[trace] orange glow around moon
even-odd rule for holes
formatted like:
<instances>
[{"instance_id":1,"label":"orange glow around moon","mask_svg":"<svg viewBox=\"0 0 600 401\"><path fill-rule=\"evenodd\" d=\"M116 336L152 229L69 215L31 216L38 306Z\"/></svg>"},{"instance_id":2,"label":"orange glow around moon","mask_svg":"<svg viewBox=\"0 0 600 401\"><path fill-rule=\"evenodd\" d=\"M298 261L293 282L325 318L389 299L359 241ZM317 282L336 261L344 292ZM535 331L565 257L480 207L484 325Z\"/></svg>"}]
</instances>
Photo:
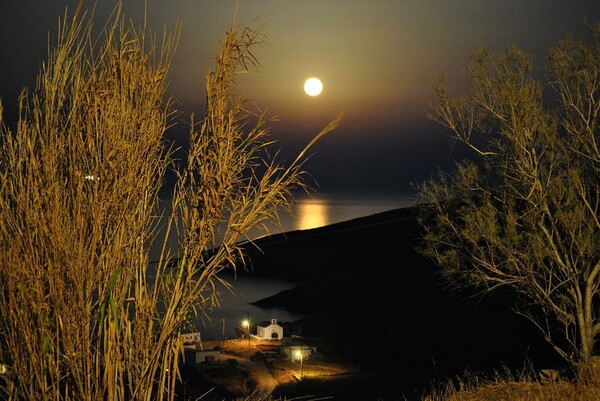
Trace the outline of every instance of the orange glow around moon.
<instances>
[{"instance_id":1,"label":"orange glow around moon","mask_svg":"<svg viewBox=\"0 0 600 401\"><path fill-rule=\"evenodd\" d=\"M321 93L323 89L323 85L321 81L317 78L316 77L312 77L308 79L307 79L304 84L304 90L308 96L317 96Z\"/></svg>"}]
</instances>

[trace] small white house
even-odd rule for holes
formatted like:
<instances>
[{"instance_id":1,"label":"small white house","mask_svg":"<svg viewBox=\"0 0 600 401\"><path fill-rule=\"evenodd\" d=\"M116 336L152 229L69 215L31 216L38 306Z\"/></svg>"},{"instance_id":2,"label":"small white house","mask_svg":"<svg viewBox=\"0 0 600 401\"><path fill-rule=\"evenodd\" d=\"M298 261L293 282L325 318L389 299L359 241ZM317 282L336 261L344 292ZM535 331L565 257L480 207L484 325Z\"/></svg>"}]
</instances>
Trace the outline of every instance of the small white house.
<instances>
[{"instance_id":1,"label":"small white house","mask_svg":"<svg viewBox=\"0 0 600 401\"><path fill-rule=\"evenodd\" d=\"M272 318L270 322L263 322L257 325L257 337L264 339L279 339L283 338L283 327L278 323L276 318Z\"/></svg>"},{"instance_id":2,"label":"small white house","mask_svg":"<svg viewBox=\"0 0 600 401\"><path fill-rule=\"evenodd\" d=\"M315 352L316 352L316 347L303 344L301 343L296 342L292 343L289 343L282 347L283 349L283 353L287 359L293 362L302 360L307 358Z\"/></svg>"},{"instance_id":3,"label":"small white house","mask_svg":"<svg viewBox=\"0 0 600 401\"><path fill-rule=\"evenodd\" d=\"M198 348L185 348L185 362L186 364L194 366L204 362L207 363L216 362L221 359L221 354L220 350L202 350Z\"/></svg>"}]
</instances>

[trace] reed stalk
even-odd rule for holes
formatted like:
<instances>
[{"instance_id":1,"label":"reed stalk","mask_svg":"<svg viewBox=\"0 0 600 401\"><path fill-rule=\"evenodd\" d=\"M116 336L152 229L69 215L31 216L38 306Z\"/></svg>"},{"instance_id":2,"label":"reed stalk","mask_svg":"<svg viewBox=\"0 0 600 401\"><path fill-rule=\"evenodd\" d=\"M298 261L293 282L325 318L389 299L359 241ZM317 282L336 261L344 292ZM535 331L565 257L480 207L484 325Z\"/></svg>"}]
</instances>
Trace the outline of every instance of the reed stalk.
<instances>
[{"instance_id":1,"label":"reed stalk","mask_svg":"<svg viewBox=\"0 0 600 401\"><path fill-rule=\"evenodd\" d=\"M20 95L18 123L12 130L0 119L0 359L9 369L0 379L0 398L11 400L173 400L183 351L181 333L189 329L192 314L206 315L219 298L216 288L222 269L238 267L241 259L241 245L251 230L277 221L277 212L293 203L292 188L304 187L302 166L305 152L289 167L281 166L268 156L271 144L265 115L259 115L256 126L247 125L253 114L245 100L233 95L236 74L258 64L251 50L263 40L258 28L234 26L226 33L213 69L206 76L207 108L199 125L191 118L188 160L178 175L172 196L172 211L163 237L157 237L160 216L159 195L167 170L173 163L173 149L164 137L176 111L167 93L169 71L180 28L157 37L145 27L139 30L126 22L118 6L98 41L93 37L91 19L82 10L61 19L57 39L38 77L36 90ZM148 262L150 246L162 243L160 260L154 265ZM169 249L167 239L172 232L178 237L178 249ZM317 136L321 136L338 126L339 116Z\"/></svg>"}]
</instances>

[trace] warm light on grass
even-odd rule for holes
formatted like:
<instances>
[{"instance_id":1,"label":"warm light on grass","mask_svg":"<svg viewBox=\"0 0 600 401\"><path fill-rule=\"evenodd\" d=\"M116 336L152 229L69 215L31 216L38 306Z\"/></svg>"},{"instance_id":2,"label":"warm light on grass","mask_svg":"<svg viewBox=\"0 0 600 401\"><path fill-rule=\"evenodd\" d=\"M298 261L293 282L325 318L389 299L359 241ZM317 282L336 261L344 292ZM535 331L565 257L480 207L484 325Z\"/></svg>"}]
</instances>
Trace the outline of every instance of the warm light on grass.
<instances>
[{"instance_id":1,"label":"warm light on grass","mask_svg":"<svg viewBox=\"0 0 600 401\"><path fill-rule=\"evenodd\" d=\"M540 381L525 374L518 376L507 374L498 374L490 380L471 376L459 378L452 382L448 382L422 399L424 401L550 401L595 401L600 400L600 385L596 383L581 383L576 381L558 380L554 382L541 383Z\"/></svg>"}]
</instances>

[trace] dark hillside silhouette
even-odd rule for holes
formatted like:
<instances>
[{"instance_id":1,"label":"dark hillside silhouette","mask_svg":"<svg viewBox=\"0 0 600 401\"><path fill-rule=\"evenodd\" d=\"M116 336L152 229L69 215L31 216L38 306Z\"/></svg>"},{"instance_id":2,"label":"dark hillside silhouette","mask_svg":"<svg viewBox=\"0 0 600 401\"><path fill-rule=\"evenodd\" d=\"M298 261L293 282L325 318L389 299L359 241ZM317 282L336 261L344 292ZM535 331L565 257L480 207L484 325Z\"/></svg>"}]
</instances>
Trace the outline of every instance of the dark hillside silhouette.
<instances>
[{"instance_id":1,"label":"dark hillside silhouette","mask_svg":"<svg viewBox=\"0 0 600 401\"><path fill-rule=\"evenodd\" d=\"M258 306L276 306L311 315L301 322L304 336L323 339L334 347L339 357L360 363L371 382L381 384L368 386L370 391L377 387L383 396L397 394L401 385L403 391L420 390L430 382L464 372L488 372L505 367L523 368L524 363L533 363L539 368L555 368L561 362L530 323L511 309L515 299L508 293L466 301L467 293L455 294L446 288L436 274L436 266L416 251L421 232L412 208L404 208L311 230L297 231L266 237L256 241L260 251L253 247L247 249L250 274L292 280L298 283L296 287L254 303Z\"/></svg>"}]
</instances>

